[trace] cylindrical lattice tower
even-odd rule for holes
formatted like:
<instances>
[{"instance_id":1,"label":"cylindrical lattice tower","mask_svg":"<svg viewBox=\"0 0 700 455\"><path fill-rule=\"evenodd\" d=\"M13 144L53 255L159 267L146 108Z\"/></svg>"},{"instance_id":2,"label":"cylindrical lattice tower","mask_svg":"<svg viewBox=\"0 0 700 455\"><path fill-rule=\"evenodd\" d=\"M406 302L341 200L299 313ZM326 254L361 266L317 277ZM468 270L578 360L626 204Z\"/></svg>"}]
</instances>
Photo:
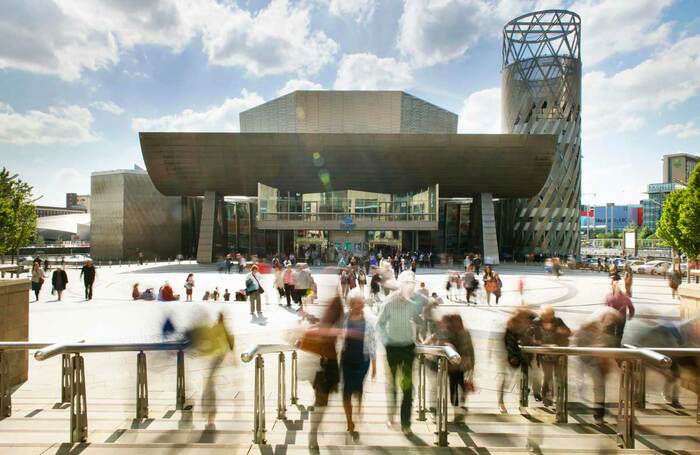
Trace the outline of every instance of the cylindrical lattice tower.
<instances>
[{"instance_id":1,"label":"cylindrical lattice tower","mask_svg":"<svg viewBox=\"0 0 700 455\"><path fill-rule=\"evenodd\" d=\"M549 177L537 196L530 199L511 201L508 215L501 219L512 227L512 246L515 254L539 253L552 255L579 254L580 245L581 152L580 148L581 102L580 17L573 12L562 10L545 10L522 15L509 22L503 29L502 106L502 130L506 133L533 134L555 134L558 139L557 152Z\"/></svg>"}]
</instances>

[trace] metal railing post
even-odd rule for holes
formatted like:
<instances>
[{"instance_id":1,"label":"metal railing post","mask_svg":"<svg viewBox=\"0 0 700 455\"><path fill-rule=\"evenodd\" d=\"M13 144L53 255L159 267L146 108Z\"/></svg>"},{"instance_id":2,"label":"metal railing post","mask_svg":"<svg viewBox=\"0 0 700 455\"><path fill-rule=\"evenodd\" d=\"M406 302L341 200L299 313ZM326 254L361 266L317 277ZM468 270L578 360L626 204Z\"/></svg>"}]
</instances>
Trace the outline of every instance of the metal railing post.
<instances>
[{"instance_id":1,"label":"metal railing post","mask_svg":"<svg viewBox=\"0 0 700 455\"><path fill-rule=\"evenodd\" d=\"M696 417L696 423L700 423L700 359L696 359L696 394L697 398Z\"/></svg>"},{"instance_id":2,"label":"metal railing post","mask_svg":"<svg viewBox=\"0 0 700 455\"><path fill-rule=\"evenodd\" d=\"M556 373L556 423L568 423L568 358L564 355L557 356Z\"/></svg>"},{"instance_id":3,"label":"metal railing post","mask_svg":"<svg viewBox=\"0 0 700 455\"><path fill-rule=\"evenodd\" d=\"M529 367L528 363L524 359L521 364L521 371L520 394L520 407L524 408L528 407L529 391Z\"/></svg>"},{"instance_id":4,"label":"metal railing post","mask_svg":"<svg viewBox=\"0 0 700 455\"><path fill-rule=\"evenodd\" d=\"M447 359L441 356L438 359L438 371L437 375L438 383L436 410L436 445L440 447L446 447L448 444L447 438L448 434L447 429L447 416L448 388Z\"/></svg>"},{"instance_id":5,"label":"metal railing post","mask_svg":"<svg viewBox=\"0 0 700 455\"><path fill-rule=\"evenodd\" d=\"M178 350L177 354L176 381L176 410L183 410L185 406L185 382L184 355L184 351Z\"/></svg>"},{"instance_id":6,"label":"metal railing post","mask_svg":"<svg viewBox=\"0 0 700 455\"><path fill-rule=\"evenodd\" d=\"M418 414L417 421L426 421L426 395L425 388L426 390L425 359L425 354L419 354L418 359Z\"/></svg>"},{"instance_id":7,"label":"metal railing post","mask_svg":"<svg viewBox=\"0 0 700 455\"><path fill-rule=\"evenodd\" d=\"M62 360L61 383L61 403L69 403L71 399L71 393L70 389L71 385L71 358L70 354L62 354Z\"/></svg>"},{"instance_id":8,"label":"metal railing post","mask_svg":"<svg viewBox=\"0 0 700 455\"><path fill-rule=\"evenodd\" d=\"M633 369L634 373L633 375L635 386L634 388L635 392L635 396L634 403L637 409L645 409L646 405L646 369L643 360L635 360L633 364Z\"/></svg>"},{"instance_id":9,"label":"metal railing post","mask_svg":"<svg viewBox=\"0 0 700 455\"><path fill-rule=\"evenodd\" d=\"M0 349L0 419L11 416L12 409L11 398L11 389L9 375L9 364L6 352Z\"/></svg>"},{"instance_id":10,"label":"metal railing post","mask_svg":"<svg viewBox=\"0 0 700 455\"><path fill-rule=\"evenodd\" d=\"M255 358L255 373L254 396L254 418L253 443L258 444L265 444L265 401L264 396L265 392L264 381L264 360L261 354L257 354Z\"/></svg>"},{"instance_id":11,"label":"metal railing post","mask_svg":"<svg viewBox=\"0 0 700 455\"><path fill-rule=\"evenodd\" d=\"M85 442L87 440L88 426L86 399L85 379L84 358L76 352L71 359L71 380L70 389L71 393L70 408L70 442L73 443Z\"/></svg>"},{"instance_id":12,"label":"metal railing post","mask_svg":"<svg viewBox=\"0 0 700 455\"><path fill-rule=\"evenodd\" d=\"M148 418L148 393L147 370L146 358L145 353L142 351L137 354L137 373L136 396L136 419L144 419Z\"/></svg>"},{"instance_id":13,"label":"metal railing post","mask_svg":"<svg viewBox=\"0 0 700 455\"><path fill-rule=\"evenodd\" d=\"M291 360L291 404L298 404L298 369L297 358L298 356L296 351L292 351Z\"/></svg>"},{"instance_id":14,"label":"metal railing post","mask_svg":"<svg viewBox=\"0 0 700 455\"><path fill-rule=\"evenodd\" d=\"M278 386L277 409L277 418L282 420L286 419L286 393L285 356L283 352L280 352L278 358L278 380L277 384Z\"/></svg>"},{"instance_id":15,"label":"metal railing post","mask_svg":"<svg viewBox=\"0 0 700 455\"><path fill-rule=\"evenodd\" d=\"M634 448L635 443L634 438L634 393L633 360L626 359L621 361L621 371L619 392L617 424L618 426L618 445L622 448Z\"/></svg>"}]
</instances>

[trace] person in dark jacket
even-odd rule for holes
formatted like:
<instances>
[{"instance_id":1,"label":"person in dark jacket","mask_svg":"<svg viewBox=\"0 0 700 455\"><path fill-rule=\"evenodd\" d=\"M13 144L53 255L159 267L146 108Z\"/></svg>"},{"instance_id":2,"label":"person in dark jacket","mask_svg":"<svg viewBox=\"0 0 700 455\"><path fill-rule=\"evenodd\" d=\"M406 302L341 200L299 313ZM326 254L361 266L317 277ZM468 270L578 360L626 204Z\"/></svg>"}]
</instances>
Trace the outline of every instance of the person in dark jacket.
<instances>
[{"instance_id":1,"label":"person in dark jacket","mask_svg":"<svg viewBox=\"0 0 700 455\"><path fill-rule=\"evenodd\" d=\"M53 288L56 292L58 297L58 301L61 301L63 292L66 288L68 282L68 278L66 273L59 265L54 271L52 275L52 284Z\"/></svg>"},{"instance_id":2,"label":"person in dark jacket","mask_svg":"<svg viewBox=\"0 0 700 455\"><path fill-rule=\"evenodd\" d=\"M530 337L536 345L545 345L568 346L571 331L561 318L555 316L554 308L549 305L543 305L540 310L540 316L534 320L531 329ZM542 381L538 377L534 382L534 396L537 401L543 401L546 407L551 405L554 392L553 388L555 367L558 360L558 356L552 355L537 355L537 363L541 368L543 376Z\"/></svg>"},{"instance_id":3,"label":"person in dark jacket","mask_svg":"<svg viewBox=\"0 0 700 455\"><path fill-rule=\"evenodd\" d=\"M96 274L96 270L91 260L88 260L84 266L81 269L80 275L83 279L84 284L85 288L85 300L91 300L93 296L93 285L95 280Z\"/></svg>"}]
</instances>

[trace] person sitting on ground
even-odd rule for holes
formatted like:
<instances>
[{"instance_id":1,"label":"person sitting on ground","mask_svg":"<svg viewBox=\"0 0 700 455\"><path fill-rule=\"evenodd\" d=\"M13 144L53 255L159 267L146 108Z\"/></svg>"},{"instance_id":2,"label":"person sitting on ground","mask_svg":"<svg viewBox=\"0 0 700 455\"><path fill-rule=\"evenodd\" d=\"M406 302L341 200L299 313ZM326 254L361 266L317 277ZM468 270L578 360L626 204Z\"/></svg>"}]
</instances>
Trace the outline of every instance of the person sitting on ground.
<instances>
[{"instance_id":1,"label":"person sitting on ground","mask_svg":"<svg viewBox=\"0 0 700 455\"><path fill-rule=\"evenodd\" d=\"M230 299L230 293L228 289L225 289L225 293L223 295L224 301L227 301L227 303Z\"/></svg>"},{"instance_id":2,"label":"person sitting on ground","mask_svg":"<svg viewBox=\"0 0 700 455\"><path fill-rule=\"evenodd\" d=\"M140 299L141 295L141 294L138 287L139 285L138 281L136 284L135 282L132 288L132 298L133 300L137 300Z\"/></svg>"},{"instance_id":3,"label":"person sitting on ground","mask_svg":"<svg viewBox=\"0 0 700 455\"><path fill-rule=\"evenodd\" d=\"M218 299L220 294L218 288L219 287L215 287L215 289L212 293L211 296L214 301L218 301Z\"/></svg>"},{"instance_id":4,"label":"person sitting on ground","mask_svg":"<svg viewBox=\"0 0 700 455\"><path fill-rule=\"evenodd\" d=\"M159 293L159 300L164 301L174 301L179 300L180 297L179 294L174 294L173 290L170 284L166 281L164 285L160 288Z\"/></svg>"},{"instance_id":5,"label":"person sitting on ground","mask_svg":"<svg viewBox=\"0 0 700 455\"><path fill-rule=\"evenodd\" d=\"M209 299L211 294L210 291L206 290L202 298L203 301L208 301Z\"/></svg>"}]
</instances>

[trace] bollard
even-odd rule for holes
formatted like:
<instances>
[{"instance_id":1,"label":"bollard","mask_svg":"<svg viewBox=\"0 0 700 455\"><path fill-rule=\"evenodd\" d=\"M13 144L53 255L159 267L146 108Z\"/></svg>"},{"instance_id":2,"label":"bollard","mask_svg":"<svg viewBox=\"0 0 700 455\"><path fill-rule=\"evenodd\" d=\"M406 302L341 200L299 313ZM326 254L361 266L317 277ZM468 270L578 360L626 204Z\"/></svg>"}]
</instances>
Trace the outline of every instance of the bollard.
<instances>
[{"instance_id":1,"label":"bollard","mask_svg":"<svg viewBox=\"0 0 700 455\"><path fill-rule=\"evenodd\" d=\"M418 361L418 414L417 421L426 421L426 391L425 393L426 385L425 362L425 358L424 354L419 354Z\"/></svg>"},{"instance_id":2,"label":"bollard","mask_svg":"<svg viewBox=\"0 0 700 455\"><path fill-rule=\"evenodd\" d=\"M71 359L71 373L70 428L70 443L77 443L84 442L87 440L88 426L86 399L84 358L76 352Z\"/></svg>"},{"instance_id":3,"label":"bollard","mask_svg":"<svg viewBox=\"0 0 700 455\"><path fill-rule=\"evenodd\" d=\"M177 352L176 393L176 410L183 410L185 406L185 394L184 353L181 349Z\"/></svg>"},{"instance_id":4,"label":"bollard","mask_svg":"<svg viewBox=\"0 0 700 455\"><path fill-rule=\"evenodd\" d=\"M148 394L147 373L146 354L142 351L137 354L137 370L136 399L136 419L144 419L148 418Z\"/></svg>"},{"instance_id":5,"label":"bollard","mask_svg":"<svg viewBox=\"0 0 700 455\"><path fill-rule=\"evenodd\" d=\"M633 449L635 445L634 436L634 395L633 360L626 359L621 362L620 369L621 369L619 390L617 423L618 429L617 435L618 437L618 447L626 449Z\"/></svg>"},{"instance_id":6,"label":"bollard","mask_svg":"<svg viewBox=\"0 0 700 455\"><path fill-rule=\"evenodd\" d=\"M286 419L286 389L285 366L285 356L283 352L280 352L278 358L278 383L277 418L282 420Z\"/></svg>"},{"instance_id":7,"label":"bollard","mask_svg":"<svg viewBox=\"0 0 700 455\"><path fill-rule=\"evenodd\" d=\"M298 404L298 377L297 352L293 350L292 354L291 369L291 404Z\"/></svg>"},{"instance_id":8,"label":"bollard","mask_svg":"<svg viewBox=\"0 0 700 455\"><path fill-rule=\"evenodd\" d=\"M11 416L12 407L11 400L11 390L9 378L9 365L6 353L0 350L0 419Z\"/></svg>"},{"instance_id":9,"label":"bollard","mask_svg":"<svg viewBox=\"0 0 700 455\"><path fill-rule=\"evenodd\" d=\"M566 355L562 355L557 357L556 374L556 423L568 423L568 359Z\"/></svg>"}]
</instances>

